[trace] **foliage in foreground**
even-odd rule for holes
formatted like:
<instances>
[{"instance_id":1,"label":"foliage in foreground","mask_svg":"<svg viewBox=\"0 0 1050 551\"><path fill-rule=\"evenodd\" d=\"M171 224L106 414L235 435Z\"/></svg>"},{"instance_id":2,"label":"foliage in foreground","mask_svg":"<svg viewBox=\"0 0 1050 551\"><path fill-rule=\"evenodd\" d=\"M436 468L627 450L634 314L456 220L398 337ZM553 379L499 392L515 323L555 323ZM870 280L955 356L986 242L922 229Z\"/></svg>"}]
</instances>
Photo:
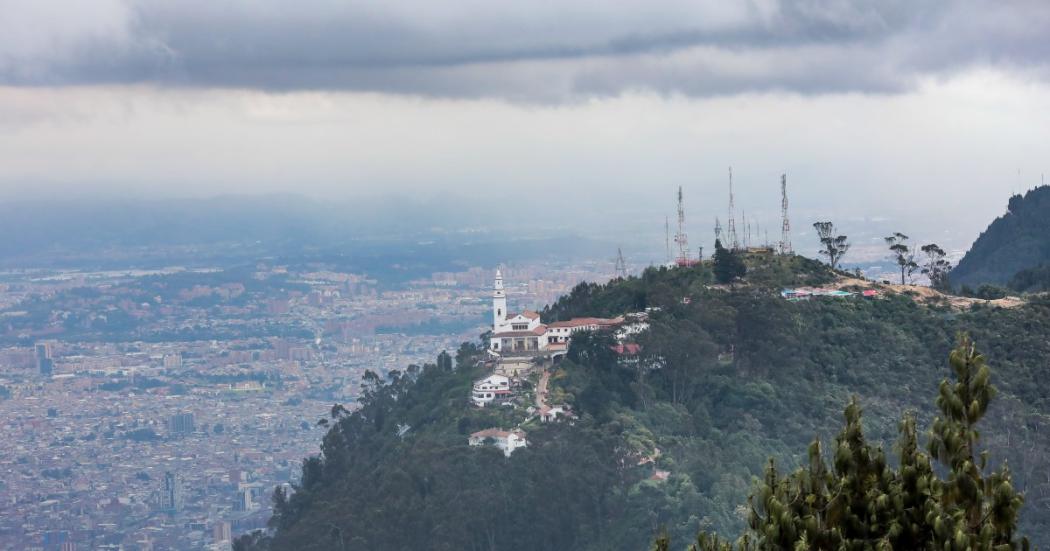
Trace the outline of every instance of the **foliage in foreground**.
<instances>
[{"instance_id":1,"label":"foliage in foreground","mask_svg":"<svg viewBox=\"0 0 1050 551\"><path fill-rule=\"evenodd\" d=\"M889 466L882 448L866 443L861 424L861 409L855 397L845 409L845 426L836 438L831 468L827 465L818 439L808 447L808 465L783 478L771 459L763 480L749 500L749 531L733 544L702 532L690 551L808 550L935 549L961 551L973 549L1029 549L1028 540L1015 534L1023 497L1013 488L1008 467L987 471L987 453L978 453L978 425L995 393L984 356L979 353L969 337L963 336L948 358L956 381L943 380L935 403L941 415L932 422L926 454L919 449L915 415L905 414L899 426L898 467ZM668 537L658 539L656 550L668 550ZM947 476L939 477L930 458L940 463Z\"/></svg>"}]
</instances>

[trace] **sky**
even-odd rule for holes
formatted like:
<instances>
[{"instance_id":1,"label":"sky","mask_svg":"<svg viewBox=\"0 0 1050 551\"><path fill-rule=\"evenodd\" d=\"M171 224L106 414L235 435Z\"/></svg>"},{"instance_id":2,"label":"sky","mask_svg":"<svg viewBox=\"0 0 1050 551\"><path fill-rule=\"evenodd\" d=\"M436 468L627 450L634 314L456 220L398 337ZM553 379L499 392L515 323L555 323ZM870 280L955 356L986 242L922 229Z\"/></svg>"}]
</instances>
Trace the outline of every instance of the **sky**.
<instances>
[{"instance_id":1,"label":"sky","mask_svg":"<svg viewBox=\"0 0 1050 551\"><path fill-rule=\"evenodd\" d=\"M222 194L298 193L324 200L396 193L416 197L461 196L483 201L494 217L521 216L536 223L614 226L614 221L638 217L646 227L672 213L675 189L683 185L691 220L705 228L726 211L728 168L733 166L738 208L771 225L779 213L779 175L787 173L793 209L801 223L829 217L846 224L889 219L925 232L956 231L968 240L1004 209L1009 194L1039 185L1050 151L1050 3L1041 0L805 0L485 1L169 0L0 0L0 198L204 197Z\"/></svg>"}]
</instances>

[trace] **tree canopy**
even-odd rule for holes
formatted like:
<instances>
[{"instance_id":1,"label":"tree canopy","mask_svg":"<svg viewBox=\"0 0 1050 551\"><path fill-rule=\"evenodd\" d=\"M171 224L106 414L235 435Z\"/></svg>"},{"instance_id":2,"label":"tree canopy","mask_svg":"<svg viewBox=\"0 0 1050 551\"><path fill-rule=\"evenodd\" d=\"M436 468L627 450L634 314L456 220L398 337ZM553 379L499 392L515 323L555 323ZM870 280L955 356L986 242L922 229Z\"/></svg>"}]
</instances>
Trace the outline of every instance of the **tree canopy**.
<instances>
[{"instance_id":1,"label":"tree canopy","mask_svg":"<svg viewBox=\"0 0 1050 551\"><path fill-rule=\"evenodd\" d=\"M1023 498L1013 487L1010 472L1005 466L993 471L987 468L987 452L979 452L977 424L984 416L995 392L988 364L968 336L962 335L948 359L955 379L942 381L935 403L940 414L932 423L926 453L920 450L915 414L905 413L899 425L896 466L890 466L883 448L867 443L861 421L861 408L855 396L844 410L845 425L835 439L830 467L818 439L808 447L808 463L788 476L781 476L772 460L748 504L750 529L733 544L704 533L690 549L694 551L708 551L805 549L809 550L976 549L1029 549L1028 539L1015 534ZM657 549L666 548L668 541L666 536L657 540ZM936 460L945 476L939 476L932 462Z\"/></svg>"},{"instance_id":2,"label":"tree canopy","mask_svg":"<svg viewBox=\"0 0 1050 551\"><path fill-rule=\"evenodd\" d=\"M976 287L986 283L1002 285L1007 283L1014 275L1023 270L1050 263L1050 186L1039 186L1024 194L1011 197L1007 212L992 222L979 237L951 273L952 284Z\"/></svg>"},{"instance_id":3,"label":"tree canopy","mask_svg":"<svg viewBox=\"0 0 1050 551\"><path fill-rule=\"evenodd\" d=\"M837 231L835 225L829 221L818 221L813 224L816 231L822 248L820 249L819 254L827 258L830 266L833 270L837 268L842 259L851 247L851 244L846 235L836 235Z\"/></svg>"},{"instance_id":4,"label":"tree canopy","mask_svg":"<svg viewBox=\"0 0 1050 551\"><path fill-rule=\"evenodd\" d=\"M810 470L808 447L816 436L829 447L818 454L828 477L840 472L881 473L882 478L856 482L855 489L898 496L894 484L921 478L924 455L946 493L950 486L941 456L932 452L917 430L912 453L919 474L903 478L899 450L884 452L874 442L902 440L901 411L913 411L915 427L933 427L935 416L945 420L944 442L957 442L959 422L929 400L929 391L951 373L944 359L957 344L955 334L965 330L995 361L996 398L981 409L979 448L973 448L986 497L1000 494L1004 479L979 462L987 450L991 465L1010 460L1009 484L1034 504L1050 499L1050 387L1045 386L1045 360L1050 354L1050 300L1035 299L1017 309L979 307L963 312L921 304L906 295L786 302L778 293L783 286L822 284L834 276L827 266L798 256L742 255L748 270L742 286L716 287L712 264L646 270L643 274L605 284L582 284L544 311L544 321L587 315L606 317L648 309L650 329L637 336L637 354L615 354L609 333L590 333L573 340L569 355L549 371L549 404L569 404L578 417L570 424L526 420L534 379L522 382L520 401L508 407L473 408L469 399L472 382L488 374L483 346L469 344L431 364L369 376L357 408L332 412L319 454L303 461L302 475L276 497L271 531L242 537L241 549L310 550L460 549L485 550L566 549L595 550L648 548L662 529L678 544L695 541L697 532L739 535L751 525L746 504L754 480L768 481L772 497L797 469ZM507 458L496 449L467 446L468 435L481 429L519 427L527 433L528 445ZM1050 509L1021 507L1013 537L1025 532L1036 542L1050 541ZM849 446L848 464L838 462L840 407L854 395L859 397L840 436ZM887 510L857 502L842 511L874 513L881 524L899 518L895 503ZM993 499L982 506L1002 520L1012 514ZM948 401L973 399L980 391L962 395L951 386ZM946 521L965 507L960 500L953 510L937 504ZM756 493L753 508L767 518L769 513ZM973 361L971 386L985 377ZM770 457L775 461L775 480L764 470ZM955 488L967 489L967 479L959 478Z\"/></svg>"}]
</instances>

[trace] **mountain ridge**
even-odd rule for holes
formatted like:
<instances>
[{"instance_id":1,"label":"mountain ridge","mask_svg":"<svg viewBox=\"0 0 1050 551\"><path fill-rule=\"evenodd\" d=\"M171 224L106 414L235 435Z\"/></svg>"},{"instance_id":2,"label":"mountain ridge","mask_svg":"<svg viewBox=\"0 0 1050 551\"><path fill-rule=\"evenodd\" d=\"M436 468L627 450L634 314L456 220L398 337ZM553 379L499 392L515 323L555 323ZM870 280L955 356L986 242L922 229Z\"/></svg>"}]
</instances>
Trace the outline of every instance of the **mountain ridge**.
<instances>
[{"instance_id":1,"label":"mountain ridge","mask_svg":"<svg viewBox=\"0 0 1050 551\"><path fill-rule=\"evenodd\" d=\"M950 274L950 282L956 286L964 285L975 287L984 284L1005 285L1019 272L1050 262L1050 186L1039 186L1021 195L1014 195L1009 199L1007 212L990 223L986 230L979 235L969 250Z\"/></svg>"},{"instance_id":2,"label":"mountain ridge","mask_svg":"<svg viewBox=\"0 0 1050 551\"><path fill-rule=\"evenodd\" d=\"M523 423L530 445L506 458L497 449L468 447L469 433L491 427L509 428L522 422L519 408L472 408L468 399L471 382L488 372L479 361L482 348L467 343L458 351L454 370L446 361L394 373L384 385L375 377L356 412L336 418L322 445L323 453L304 462L303 477L292 495L278 495L271 533L246 535L238 541L238 549L645 549L663 529L677 542L689 541L700 530L736 535L744 525L739 509L770 456L786 467L800 465L813 435L829 440L845 403L856 394L868 412L864 421L871 441L895 441L900 411L914 410L924 426L932 417L931 399L948 370L944 360L959 331L968 331L989 355L1002 396L991 411L986 445L994 461L1006 458L1017 468L1016 482L1034 501L1050 496L1050 485L1039 480L1050 467L1050 433L1037 426L1050 409L1050 391L1039 384L1050 349L1050 300L1037 298L1010 310L979 303L964 311L891 292L873 300L857 296L789 302L778 294L782 286L826 284L838 276L818 263L799 257L749 257L749 285L716 288L710 264L674 269L652 268L638 276L603 284L582 284L543 312L545 318L614 314L649 307L653 313L650 330L637 339L643 353L631 362L611 352L608 334L580 334L563 363L551 370L551 401L569 403L580 416L573 424ZM1050 512L1027 506L1021 525L1036 543L1050 541ZM1003 430L1021 423L1024 431Z\"/></svg>"}]
</instances>

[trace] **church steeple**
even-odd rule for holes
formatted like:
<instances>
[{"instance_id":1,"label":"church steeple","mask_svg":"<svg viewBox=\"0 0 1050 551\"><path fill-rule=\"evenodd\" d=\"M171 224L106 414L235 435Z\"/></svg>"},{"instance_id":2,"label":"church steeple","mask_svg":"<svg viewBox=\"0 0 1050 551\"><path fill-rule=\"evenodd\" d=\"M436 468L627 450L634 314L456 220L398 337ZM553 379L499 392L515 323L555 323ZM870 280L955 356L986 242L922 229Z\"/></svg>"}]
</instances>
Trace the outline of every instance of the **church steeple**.
<instances>
[{"instance_id":1,"label":"church steeple","mask_svg":"<svg viewBox=\"0 0 1050 551\"><path fill-rule=\"evenodd\" d=\"M501 326L505 324L507 312L507 303L501 270L497 269L495 278L493 296L493 329L498 330Z\"/></svg>"}]
</instances>

